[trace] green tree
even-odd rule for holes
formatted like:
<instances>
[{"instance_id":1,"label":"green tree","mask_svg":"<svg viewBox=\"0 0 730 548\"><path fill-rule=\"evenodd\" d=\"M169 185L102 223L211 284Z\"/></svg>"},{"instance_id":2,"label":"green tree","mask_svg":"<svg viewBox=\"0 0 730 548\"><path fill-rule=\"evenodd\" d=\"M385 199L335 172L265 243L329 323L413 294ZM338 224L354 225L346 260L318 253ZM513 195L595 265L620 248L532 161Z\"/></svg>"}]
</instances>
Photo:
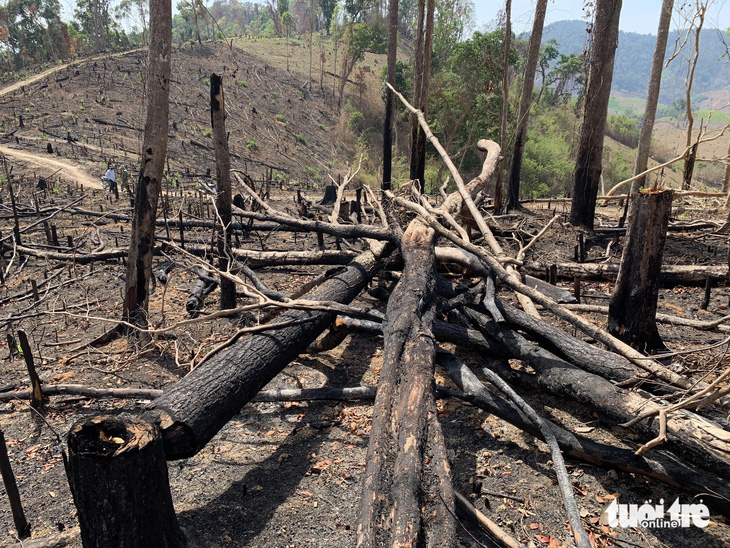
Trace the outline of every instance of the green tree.
<instances>
[{"instance_id":1,"label":"green tree","mask_svg":"<svg viewBox=\"0 0 730 548\"><path fill-rule=\"evenodd\" d=\"M294 25L294 20L292 14L288 11L286 11L281 15L282 23L286 36L287 58L287 71L289 71L289 59L290 55L289 46L289 39L292 29Z\"/></svg>"},{"instance_id":2,"label":"green tree","mask_svg":"<svg viewBox=\"0 0 730 548\"><path fill-rule=\"evenodd\" d=\"M322 11L322 15L324 22L324 27L328 35L330 34L330 29L335 10L337 4L337 0L320 0L320 6Z\"/></svg>"},{"instance_id":3,"label":"green tree","mask_svg":"<svg viewBox=\"0 0 730 548\"><path fill-rule=\"evenodd\" d=\"M345 32L344 38L346 46L346 50L343 61L342 72L338 97L338 105L341 105L344 94L345 85L356 63L361 60L366 52L381 53L385 53L387 46L387 32L382 21L378 21L374 24L369 24L365 22L351 22Z\"/></svg>"},{"instance_id":4,"label":"green tree","mask_svg":"<svg viewBox=\"0 0 730 548\"><path fill-rule=\"evenodd\" d=\"M489 33L475 32L471 38L457 45L444 70L434 74L431 86L431 112L430 121L434 132L451 156L459 159L467 169L478 165L479 159L472 149L477 138L499 139L499 119L501 107L501 98L498 84L501 80L503 67L503 47L504 31L500 29ZM518 61L517 51L513 48L510 54L510 66Z\"/></svg>"},{"instance_id":5,"label":"green tree","mask_svg":"<svg viewBox=\"0 0 730 548\"><path fill-rule=\"evenodd\" d=\"M540 98L551 106L555 106L567 103L575 93L581 98L584 92L585 80L585 58L576 54L565 55L560 53L560 58L548 75L546 88L540 92L544 95Z\"/></svg>"},{"instance_id":6,"label":"green tree","mask_svg":"<svg viewBox=\"0 0 730 548\"><path fill-rule=\"evenodd\" d=\"M197 0L182 0L177 4L177 8L181 16L188 24L195 33L195 39L202 44L199 21L200 12L200 8Z\"/></svg>"},{"instance_id":7,"label":"green tree","mask_svg":"<svg viewBox=\"0 0 730 548\"><path fill-rule=\"evenodd\" d=\"M55 60L66 57L70 54L70 42L66 26L59 18L60 8L59 0L9 0L0 14L0 24L2 28L0 35L5 45L8 68L18 69L30 64L40 63L51 59Z\"/></svg>"},{"instance_id":8,"label":"green tree","mask_svg":"<svg viewBox=\"0 0 730 548\"><path fill-rule=\"evenodd\" d=\"M553 61L559 57L560 53L558 48L560 44L555 39L551 39L541 48L538 63L538 69L541 81L541 86L535 101L536 104L540 104L545 88L550 86L553 82L549 77L550 73L548 69Z\"/></svg>"},{"instance_id":9,"label":"green tree","mask_svg":"<svg viewBox=\"0 0 730 548\"><path fill-rule=\"evenodd\" d=\"M115 9L115 13L118 19L126 19L132 22L135 27L139 29L142 35L142 44L146 45L148 32L147 25L149 14L149 10L148 1L144 0L122 0Z\"/></svg>"},{"instance_id":10,"label":"green tree","mask_svg":"<svg viewBox=\"0 0 730 548\"><path fill-rule=\"evenodd\" d=\"M433 64L436 69L444 65L452 55L456 46L473 27L474 5L471 0L437 0L436 5L434 21L433 56Z\"/></svg>"},{"instance_id":11,"label":"green tree","mask_svg":"<svg viewBox=\"0 0 730 548\"><path fill-rule=\"evenodd\" d=\"M100 51L106 48L110 41L110 33L111 19L110 14L111 0L76 0L76 7L74 15L87 39L88 46L94 51Z\"/></svg>"}]
</instances>

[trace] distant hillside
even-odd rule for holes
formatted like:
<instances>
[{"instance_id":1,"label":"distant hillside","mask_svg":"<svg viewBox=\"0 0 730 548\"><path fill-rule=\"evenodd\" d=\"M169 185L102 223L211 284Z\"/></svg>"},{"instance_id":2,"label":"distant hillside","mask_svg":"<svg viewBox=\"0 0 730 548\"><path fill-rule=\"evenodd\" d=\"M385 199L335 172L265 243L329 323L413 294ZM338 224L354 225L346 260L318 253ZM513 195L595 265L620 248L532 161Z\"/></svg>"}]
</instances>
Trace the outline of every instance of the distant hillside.
<instances>
[{"instance_id":1,"label":"distant hillside","mask_svg":"<svg viewBox=\"0 0 730 548\"><path fill-rule=\"evenodd\" d=\"M649 34L629 33L620 31L612 88L612 95L620 92L645 98L656 36ZM700 38L700 57L695 73L693 88L693 96L730 88L730 66L727 61L727 57L720 59L726 51L715 29L707 29L702 31ZM553 38L560 44L559 49L562 54L581 53L587 49L586 22L577 20L556 22L545 27L543 35L543 44ZM687 66L686 61L679 56L664 69L660 97L660 103L668 104L685 93L684 82ZM671 55L678 32L672 31L669 38L666 59ZM693 48L692 43L687 44L688 52Z\"/></svg>"}]
</instances>

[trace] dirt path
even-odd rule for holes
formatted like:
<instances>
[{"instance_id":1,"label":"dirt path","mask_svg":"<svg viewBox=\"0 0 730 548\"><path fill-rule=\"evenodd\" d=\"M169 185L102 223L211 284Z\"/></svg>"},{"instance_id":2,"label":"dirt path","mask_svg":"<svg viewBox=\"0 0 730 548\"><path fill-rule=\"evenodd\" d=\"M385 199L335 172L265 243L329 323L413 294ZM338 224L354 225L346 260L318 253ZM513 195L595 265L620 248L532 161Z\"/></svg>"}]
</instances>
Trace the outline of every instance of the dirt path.
<instances>
[{"instance_id":1,"label":"dirt path","mask_svg":"<svg viewBox=\"0 0 730 548\"><path fill-rule=\"evenodd\" d=\"M84 59L78 59L68 63L52 67L40 73L10 85L4 88L0 89L0 97L19 89L23 86L28 85L44 78L54 73L62 70L75 63L86 63L112 57L118 55L125 55L135 53L143 50L147 48L140 48L124 52L118 52L94 56Z\"/></svg>"},{"instance_id":2,"label":"dirt path","mask_svg":"<svg viewBox=\"0 0 730 548\"><path fill-rule=\"evenodd\" d=\"M11 148L5 145L0 145L0 152L12 159L28 162L40 167L45 167L58 172L65 178L70 180L74 180L88 188L101 189L102 187L100 177L95 177L90 175L81 168L67 161L30 153Z\"/></svg>"}]
</instances>

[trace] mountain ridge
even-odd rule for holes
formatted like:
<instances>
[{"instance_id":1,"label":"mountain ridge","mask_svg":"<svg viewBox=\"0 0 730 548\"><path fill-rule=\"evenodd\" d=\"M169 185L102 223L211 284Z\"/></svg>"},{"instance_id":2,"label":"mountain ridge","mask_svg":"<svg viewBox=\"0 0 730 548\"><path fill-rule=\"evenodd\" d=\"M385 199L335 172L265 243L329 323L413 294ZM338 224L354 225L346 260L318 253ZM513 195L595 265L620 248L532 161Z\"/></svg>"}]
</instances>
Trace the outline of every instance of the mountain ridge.
<instances>
[{"instance_id":1,"label":"mountain ridge","mask_svg":"<svg viewBox=\"0 0 730 548\"><path fill-rule=\"evenodd\" d=\"M656 36L650 33L648 34L620 31L612 85L612 94L619 92L645 98L647 89ZM719 90L727 90L730 86L730 71L725 44L719 38L720 29L702 29L700 36L700 54L693 81L693 97ZM559 44L558 48L561 54L582 53L588 49L588 35L585 21L575 20L566 20L552 23L543 30L542 45L554 38ZM680 55L663 70L660 103L668 104L686 94L684 83L687 70L687 61ZM673 52L679 34L677 30L670 31L665 60L665 64ZM693 48L693 40L689 39L684 48Z\"/></svg>"}]
</instances>

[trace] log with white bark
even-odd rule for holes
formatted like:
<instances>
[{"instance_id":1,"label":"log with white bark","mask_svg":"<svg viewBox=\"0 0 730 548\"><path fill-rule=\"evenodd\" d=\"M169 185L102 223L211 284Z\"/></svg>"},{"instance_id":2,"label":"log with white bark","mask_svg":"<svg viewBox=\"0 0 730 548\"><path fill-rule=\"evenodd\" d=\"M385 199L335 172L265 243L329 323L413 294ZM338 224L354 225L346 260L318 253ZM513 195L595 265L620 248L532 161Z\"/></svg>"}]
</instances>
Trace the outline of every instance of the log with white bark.
<instances>
[{"instance_id":1,"label":"log with white bark","mask_svg":"<svg viewBox=\"0 0 730 548\"><path fill-rule=\"evenodd\" d=\"M667 286L680 285L697 285L704 284L709 277L715 280L730 280L730 273L727 266L664 265L661 267L660 283ZM555 265L557 269L557 275L562 278L572 279L576 277L587 279L615 281L620 267L617 263L559 263ZM525 265L526 271L535 276L544 275L545 269L552 265L544 263L530 263Z\"/></svg>"}]
</instances>

